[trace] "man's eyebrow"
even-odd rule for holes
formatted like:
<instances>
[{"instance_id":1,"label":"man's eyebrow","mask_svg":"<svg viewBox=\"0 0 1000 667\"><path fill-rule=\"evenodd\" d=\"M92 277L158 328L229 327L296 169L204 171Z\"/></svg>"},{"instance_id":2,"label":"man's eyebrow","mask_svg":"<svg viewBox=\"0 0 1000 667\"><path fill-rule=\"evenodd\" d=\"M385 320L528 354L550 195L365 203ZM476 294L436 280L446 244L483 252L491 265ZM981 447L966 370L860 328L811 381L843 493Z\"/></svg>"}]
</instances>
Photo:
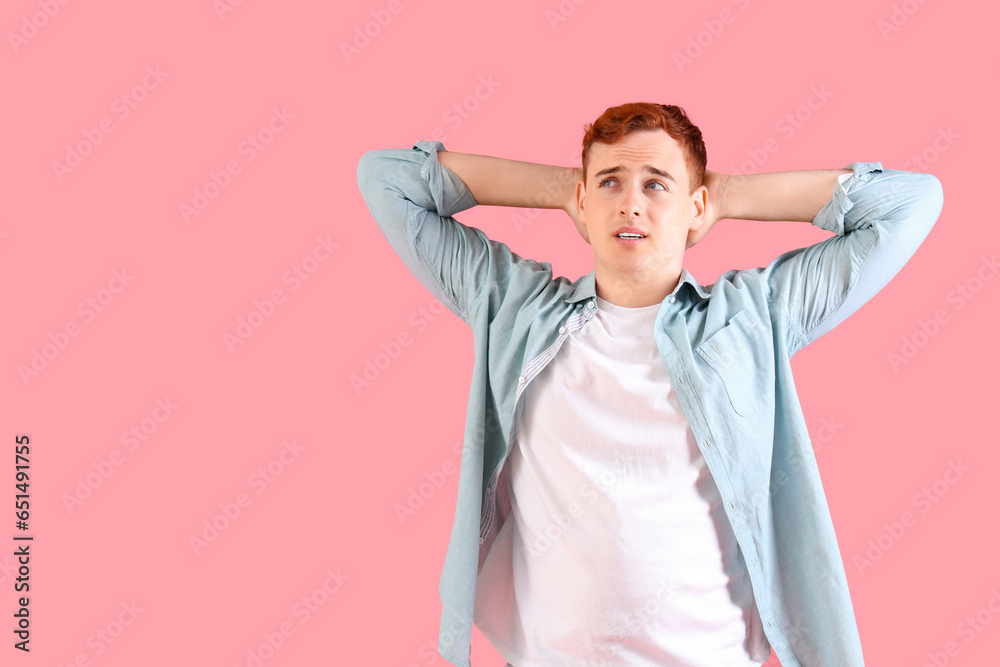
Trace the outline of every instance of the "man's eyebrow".
<instances>
[{"instance_id":1,"label":"man's eyebrow","mask_svg":"<svg viewBox=\"0 0 1000 667\"><path fill-rule=\"evenodd\" d=\"M664 178L668 179L676 184L676 180L672 175L653 166L648 164L643 166L643 170L660 176ZM596 172L595 178L598 178L604 175L617 173L618 172L627 170L621 165L616 165Z\"/></svg>"}]
</instances>

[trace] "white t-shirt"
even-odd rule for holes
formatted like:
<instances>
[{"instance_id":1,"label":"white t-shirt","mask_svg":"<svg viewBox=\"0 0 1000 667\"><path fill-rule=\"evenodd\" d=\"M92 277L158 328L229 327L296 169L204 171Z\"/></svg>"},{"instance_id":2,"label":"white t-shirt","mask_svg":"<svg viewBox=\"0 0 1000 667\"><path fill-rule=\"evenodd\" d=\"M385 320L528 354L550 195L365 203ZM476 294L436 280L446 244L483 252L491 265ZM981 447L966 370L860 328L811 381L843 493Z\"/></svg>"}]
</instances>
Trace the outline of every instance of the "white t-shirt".
<instances>
[{"instance_id":1,"label":"white t-shirt","mask_svg":"<svg viewBox=\"0 0 1000 667\"><path fill-rule=\"evenodd\" d=\"M748 667L764 664L771 653L754 601L749 576L716 487L665 370L652 332L660 304L637 308L620 307L597 296L597 313L591 321L567 337L554 359L528 384L517 441L505 464L512 508L478 574L474 622L512 667L707 667Z\"/></svg>"}]
</instances>

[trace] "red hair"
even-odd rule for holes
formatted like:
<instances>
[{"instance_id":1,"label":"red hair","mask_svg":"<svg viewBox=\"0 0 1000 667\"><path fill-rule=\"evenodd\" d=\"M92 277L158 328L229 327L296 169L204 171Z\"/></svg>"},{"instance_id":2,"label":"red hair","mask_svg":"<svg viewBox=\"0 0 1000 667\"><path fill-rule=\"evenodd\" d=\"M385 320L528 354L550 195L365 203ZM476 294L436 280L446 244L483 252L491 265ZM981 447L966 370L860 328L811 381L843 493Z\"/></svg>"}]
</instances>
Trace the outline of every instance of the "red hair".
<instances>
[{"instance_id":1,"label":"red hair","mask_svg":"<svg viewBox=\"0 0 1000 667\"><path fill-rule=\"evenodd\" d=\"M584 126L582 161L585 184L591 143L597 142L612 144L622 141L626 135L636 131L661 129L678 142L683 152L686 166L691 184L691 192L702 184L707 160L706 150L699 128L691 123L683 109L677 106L642 102L624 104L607 109L594 123Z\"/></svg>"}]
</instances>

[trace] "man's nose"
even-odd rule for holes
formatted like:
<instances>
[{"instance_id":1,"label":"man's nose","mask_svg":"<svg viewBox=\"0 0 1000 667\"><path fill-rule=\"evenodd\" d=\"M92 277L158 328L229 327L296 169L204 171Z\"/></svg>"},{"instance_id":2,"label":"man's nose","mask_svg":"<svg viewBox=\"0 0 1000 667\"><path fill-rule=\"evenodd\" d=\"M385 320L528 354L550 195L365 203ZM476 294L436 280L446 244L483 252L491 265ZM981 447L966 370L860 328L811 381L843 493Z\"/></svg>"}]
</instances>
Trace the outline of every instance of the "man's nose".
<instances>
[{"instance_id":1,"label":"man's nose","mask_svg":"<svg viewBox=\"0 0 1000 667\"><path fill-rule=\"evenodd\" d=\"M633 219L643 217L643 210L640 201L640 197L633 187L626 192L621 203L620 213L624 218Z\"/></svg>"}]
</instances>

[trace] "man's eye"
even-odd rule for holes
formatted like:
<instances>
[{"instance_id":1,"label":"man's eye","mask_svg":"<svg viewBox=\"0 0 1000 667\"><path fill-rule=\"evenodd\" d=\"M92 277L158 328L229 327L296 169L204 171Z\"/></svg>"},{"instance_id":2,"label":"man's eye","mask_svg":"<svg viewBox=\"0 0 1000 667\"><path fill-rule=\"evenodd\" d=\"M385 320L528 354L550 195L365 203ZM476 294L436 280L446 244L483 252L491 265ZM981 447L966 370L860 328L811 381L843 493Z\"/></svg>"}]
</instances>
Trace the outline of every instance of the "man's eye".
<instances>
[{"instance_id":1,"label":"man's eye","mask_svg":"<svg viewBox=\"0 0 1000 667\"><path fill-rule=\"evenodd\" d=\"M661 187L665 191L668 189L661 183L657 181L653 181L648 185L656 185ZM603 184L616 180L612 178L607 178L609 179L605 179L599 183L599 186L602 187L605 185Z\"/></svg>"}]
</instances>

